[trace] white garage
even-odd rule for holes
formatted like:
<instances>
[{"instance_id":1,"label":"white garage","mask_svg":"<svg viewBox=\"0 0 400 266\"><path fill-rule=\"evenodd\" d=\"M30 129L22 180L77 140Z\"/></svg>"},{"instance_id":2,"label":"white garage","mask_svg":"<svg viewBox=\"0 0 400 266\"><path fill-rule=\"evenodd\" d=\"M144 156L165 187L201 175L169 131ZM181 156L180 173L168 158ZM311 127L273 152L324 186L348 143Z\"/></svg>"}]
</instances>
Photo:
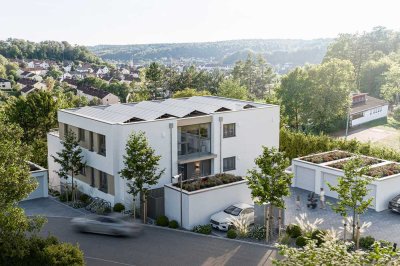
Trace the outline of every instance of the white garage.
<instances>
[{"instance_id":1,"label":"white garage","mask_svg":"<svg viewBox=\"0 0 400 266\"><path fill-rule=\"evenodd\" d=\"M47 169L41 167L33 163L29 162L30 172L31 170L31 176L38 184L37 188L24 200L30 200L39 198L48 197L48 173Z\"/></svg>"},{"instance_id":2,"label":"white garage","mask_svg":"<svg viewBox=\"0 0 400 266\"><path fill-rule=\"evenodd\" d=\"M320 188L324 188L326 197L338 198L338 194L334 191L330 190L328 183L335 187L338 183L338 178L344 175L343 166L349 160L356 157L356 155L343 151L336 150L328 152L310 155L292 160L292 169L294 169L294 181L292 186L300 188L308 191L312 191L319 195ZM382 211L388 208L388 204L391 199L400 193L400 163L388 161L372 157L360 156L363 161L364 165L368 165L370 169L368 175L377 178L368 186L369 192L365 199L374 198L370 207L377 211Z\"/></svg>"},{"instance_id":3,"label":"white garage","mask_svg":"<svg viewBox=\"0 0 400 266\"><path fill-rule=\"evenodd\" d=\"M313 191L315 188L315 170L309 168L296 165L294 168L295 170L296 182L296 187L298 187L306 190Z\"/></svg>"}]
</instances>

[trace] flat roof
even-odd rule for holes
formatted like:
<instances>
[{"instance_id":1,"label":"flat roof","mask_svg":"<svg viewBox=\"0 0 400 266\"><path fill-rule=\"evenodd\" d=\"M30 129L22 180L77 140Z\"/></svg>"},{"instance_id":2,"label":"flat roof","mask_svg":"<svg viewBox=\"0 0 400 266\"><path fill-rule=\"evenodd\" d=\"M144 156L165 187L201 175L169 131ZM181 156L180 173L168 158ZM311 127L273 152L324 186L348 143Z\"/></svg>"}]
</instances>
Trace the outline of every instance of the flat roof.
<instances>
[{"instance_id":1,"label":"flat roof","mask_svg":"<svg viewBox=\"0 0 400 266\"><path fill-rule=\"evenodd\" d=\"M169 99L157 101L144 101L136 103L120 103L108 105L92 106L88 106L72 109L65 109L60 111L74 114L80 116L110 123L126 123L146 121L150 121L174 117L181 118L205 115L209 115L215 113L227 111L237 111L255 108L263 108L276 105L258 103L214 96L195 96L187 98Z\"/></svg>"}]
</instances>

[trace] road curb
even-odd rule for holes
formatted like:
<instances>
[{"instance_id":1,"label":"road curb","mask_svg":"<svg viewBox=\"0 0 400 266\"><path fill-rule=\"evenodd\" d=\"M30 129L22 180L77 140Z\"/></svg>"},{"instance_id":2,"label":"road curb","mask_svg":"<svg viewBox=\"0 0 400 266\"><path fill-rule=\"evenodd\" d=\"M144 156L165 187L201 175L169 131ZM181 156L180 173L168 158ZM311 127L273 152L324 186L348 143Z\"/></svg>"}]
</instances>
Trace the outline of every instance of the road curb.
<instances>
[{"instance_id":1,"label":"road curb","mask_svg":"<svg viewBox=\"0 0 400 266\"><path fill-rule=\"evenodd\" d=\"M229 241L233 242L246 244L264 247L271 249L277 250L277 248L275 246L267 244L251 242L243 240L237 239L232 239L220 237L221 236L209 235L201 234L185 230L175 229L148 224L142 224L143 226L156 228L158 229L170 231L179 232L192 235L217 239L225 241Z\"/></svg>"}]
</instances>

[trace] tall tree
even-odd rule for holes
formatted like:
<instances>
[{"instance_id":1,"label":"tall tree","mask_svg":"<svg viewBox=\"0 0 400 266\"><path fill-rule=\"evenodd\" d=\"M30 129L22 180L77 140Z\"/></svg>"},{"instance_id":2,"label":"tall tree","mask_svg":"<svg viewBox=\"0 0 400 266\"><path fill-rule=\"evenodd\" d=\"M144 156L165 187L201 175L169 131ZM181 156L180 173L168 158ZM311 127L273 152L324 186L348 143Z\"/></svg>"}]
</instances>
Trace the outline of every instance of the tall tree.
<instances>
[{"instance_id":1,"label":"tall tree","mask_svg":"<svg viewBox=\"0 0 400 266\"><path fill-rule=\"evenodd\" d=\"M136 203L136 197L140 194L142 194L143 209L142 216L144 222L146 222L147 211L146 213L148 192L151 185L156 185L162 174L164 173L165 169L159 171L159 161L162 157L155 154L155 150L150 146L144 132L133 132L130 136L126 144L126 148L125 149L126 153L123 157L124 161L124 168L118 173L124 178L129 181L128 184L129 189L128 191L133 197L134 206L133 207L135 213Z\"/></svg>"},{"instance_id":2,"label":"tall tree","mask_svg":"<svg viewBox=\"0 0 400 266\"><path fill-rule=\"evenodd\" d=\"M280 210L285 208L285 203L283 197L290 195L290 186L293 176L285 171L290 164L290 162L283 152L279 152L276 148L263 147L263 153L255 159L255 164L259 167L248 171L247 180L248 178L248 185L252 192L251 193L253 200L258 204L268 204L266 216L266 241L269 241L270 229L270 222L273 222L272 213L273 207L279 208ZM279 229L281 226L281 215L278 219Z\"/></svg>"},{"instance_id":3,"label":"tall tree","mask_svg":"<svg viewBox=\"0 0 400 266\"><path fill-rule=\"evenodd\" d=\"M202 96L211 95L211 93L205 90L201 91L198 91L194 89L190 88L187 88L179 91L177 91L173 94L173 98L180 98L187 97L198 96Z\"/></svg>"},{"instance_id":4,"label":"tall tree","mask_svg":"<svg viewBox=\"0 0 400 266\"><path fill-rule=\"evenodd\" d=\"M361 157L349 160L344 166L344 176L338 178L338 185L333 185L328 183L329 189L338 193L338 202L331 208L345 218L351 214L353 217L353 222L352 226L353 230L352 236L356 243L356 247L358 248L359 239L359 235L358 231L360 222L359 216L365 212L373 201L373 197L366 198L369 191L368 186L373 180L373 178L366 175L369 169L363 161Z\"/></svg>"},{"instance_id":5,"label":"tall tree","mask_svg":"<svg viewBox=\"0 0 400 266\"><path fill-rule=\"evenodd\" d=\"M287 116L289 120L290 125L299 131L300 124L301 119L306 120L305 114L309 106L310 90L311 84L306 70L302 68L297 68L290 72L282 78L281 83L277 90L277 96L283 106L283 114Z\"/></svg>"},{"instance_id":6,"label":"tall tree","mask_svg":"<svg viewBox=\"0 0 400 266\"><path fill-rule=\"evenodd\" d=\"M400 101L400 65L398 64L393 64L395 65L390 66L389 71L384 74L384 83L381 89L381 93L384 99L388 101L392 104L398 104Z\"/></svg>"},{"instance_id":7,"label":"tall tree","mask_svg":"<svg viewBox=\"0 0 400 266\"><path fill-rule=\"evenodd\" d=\"M219 87L217 91L217 95L222 97L238 99L243 100L247 100L248 96L248 92L246 87L241 85L240 86L240 82L231 78L230 79L226 79L220 83Z\"/></svg>"},{"instance_id":8,"label":"tall tree","mask_svg":"<svg viewBox=\"0 0 400 266\"><path fill-rule=\"evenodd\" d=\"M76 200L75 191L74 176L77 175L85 168L86 164L83 160L82 150L78 142L74 132L71 130L66 132L64 138L62 141L63 148L60 152L56 152L57 156L52 155L54 162L60 165L60 169L56 172L61 178L68 179L71 175L71 180L72 200L74 201ZM67 188L67 196L68 194L68 186Z\"/></svg>"}]
</instances>

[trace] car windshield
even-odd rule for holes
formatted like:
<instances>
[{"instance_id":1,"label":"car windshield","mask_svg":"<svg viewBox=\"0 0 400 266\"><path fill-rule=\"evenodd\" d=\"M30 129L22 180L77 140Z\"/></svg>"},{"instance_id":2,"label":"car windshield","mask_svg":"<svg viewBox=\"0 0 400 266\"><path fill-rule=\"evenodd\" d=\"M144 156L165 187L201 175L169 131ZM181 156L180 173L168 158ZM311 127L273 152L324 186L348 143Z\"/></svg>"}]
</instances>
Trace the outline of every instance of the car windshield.
<instances>
[{"instance_id":1,"label":"car windshield","mask_svg":"<svg viewBox=\"0 0 400 266\"><path fill-rule=\"evenodd\" d=\"M238 216L242 210L243 209L233 206L231 206L227 208L223 211L226 213L231 215Z\"/></svg>"}]
</instances>

